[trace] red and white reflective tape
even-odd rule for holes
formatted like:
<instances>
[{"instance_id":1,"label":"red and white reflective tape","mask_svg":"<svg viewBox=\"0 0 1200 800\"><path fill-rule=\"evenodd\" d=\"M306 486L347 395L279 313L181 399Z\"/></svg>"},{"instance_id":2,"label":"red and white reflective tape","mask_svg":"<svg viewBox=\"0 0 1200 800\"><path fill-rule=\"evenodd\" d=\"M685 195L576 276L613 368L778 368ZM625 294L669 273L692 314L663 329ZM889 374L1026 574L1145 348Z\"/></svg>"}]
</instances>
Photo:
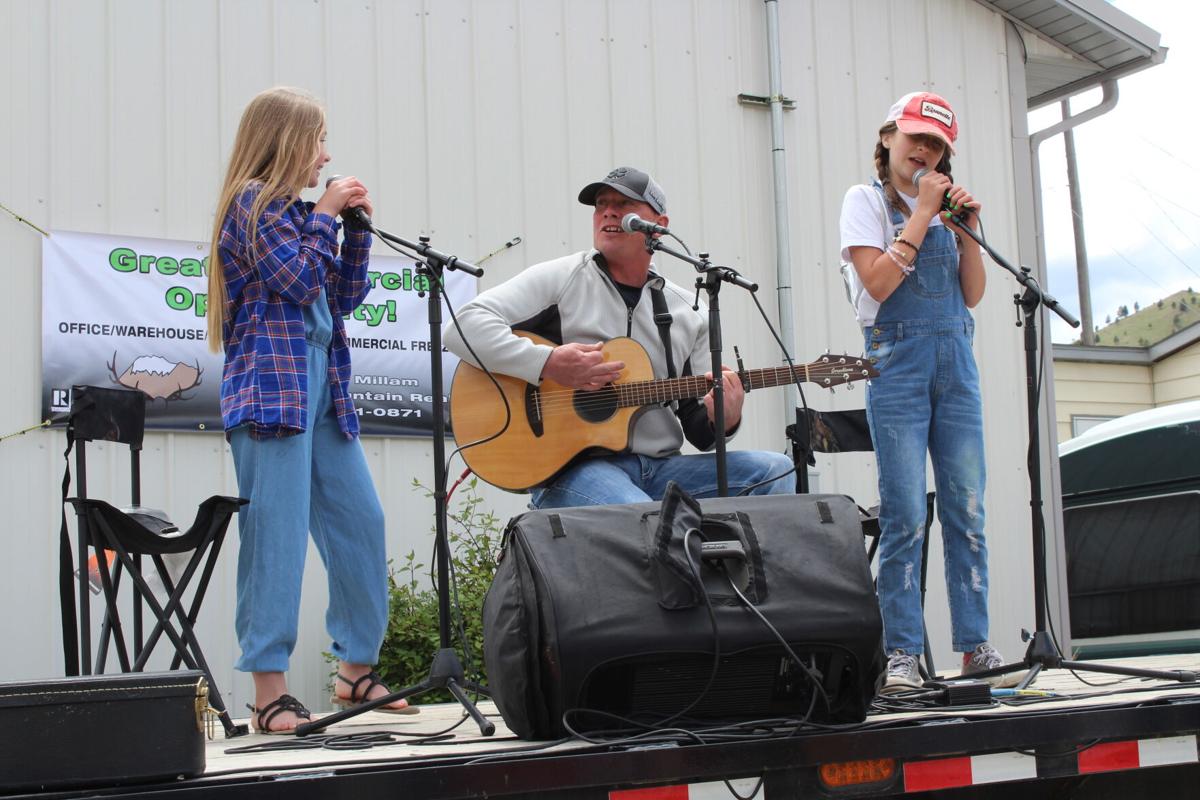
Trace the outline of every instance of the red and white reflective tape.
<instances>
[{"instance_id":1,"label":"red and white reflective tape","mask_svg":"<svg viewBox=\"0 0 1200 800\"><path fill-rule=\"evenodd\" d=\"M1014 752L939 759L905 763L904 768L904 792L927 791L939 789L1036 778L1038 774L1036 757Z\"/></svg>"},{"instance_id":2,"label":"red and white reflective tape","mask_svg":"<svg viewBox=\"0 0 1200 800\"><path fill-rule=\"evenodd\" d=\"M1035 779L1039 777L1038 760L1035 756L1014 752L907 762L903 768L905 793L1010 781ZM1196 735L1175 737L1131 740L1098 744L1083 750L1077 755L1077 774L1085 774L1196 762L1200 761Z\"/></svg>"},{"instance_id":3,"label":"red and white reflective tape","mask_svg":"<svg viewBox=\"0 0 1200 800\"><path fill-rule=\"evenodd\" d=\"M1198 762L1197 736L1168 738L1134 740L1099 744L1079 754L1078 764L1079 774L1113 771L1145 767Z\"/></svg>"},{"instance_id":4,"label":"red and white reflective tape","mask_svg":"<svg viewBox=\"0 0 1200 800\"><path fill-rule=\"evenodd\" d=\"M732 796L725 781L708 782L612 791L608 793L609 800L729 800ZM749 797L758 786L760 778L739 778L729 780L729 784L740 796ZM764 798L761 790L756 798Z\"/></svg>"}]
</instances>

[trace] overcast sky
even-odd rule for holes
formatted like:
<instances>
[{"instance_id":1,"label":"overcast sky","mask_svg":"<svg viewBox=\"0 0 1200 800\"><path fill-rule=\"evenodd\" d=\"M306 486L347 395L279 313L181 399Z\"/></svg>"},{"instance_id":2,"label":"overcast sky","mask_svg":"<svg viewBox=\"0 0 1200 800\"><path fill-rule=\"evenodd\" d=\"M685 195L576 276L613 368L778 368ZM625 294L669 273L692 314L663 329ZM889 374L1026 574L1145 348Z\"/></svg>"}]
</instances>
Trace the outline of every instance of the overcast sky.
<instances>
[{"instance_id":1,"label":"overcast sky","mask_svg":"<svg viewBox=\"0 0 1200 800\"><path fill-rule=\"evenodd\" d=\"M1119 80L1119 102L1112 111L1074 129L1089 266L1094 323L1103 327L1106 316L1115 318L1118 305L1148 304L1189 286L1200 291L1200 148L1197 143L1200 115L1200 3L1194 0L1117 0L1115 6L1160 33L1169 52L1164 63ZM1047 290L1078 316L1079 308L1074 249L1062 135L1045 141L1040 148L1049 277ZM1058 103L1030 114L1030 132L1047 127L1061 118ZM1075 341L1079 334L1051 314L1054 342ZM1099 89L1071 100L1073 114L1099 103Z\"/></svg>"}]
</instances>

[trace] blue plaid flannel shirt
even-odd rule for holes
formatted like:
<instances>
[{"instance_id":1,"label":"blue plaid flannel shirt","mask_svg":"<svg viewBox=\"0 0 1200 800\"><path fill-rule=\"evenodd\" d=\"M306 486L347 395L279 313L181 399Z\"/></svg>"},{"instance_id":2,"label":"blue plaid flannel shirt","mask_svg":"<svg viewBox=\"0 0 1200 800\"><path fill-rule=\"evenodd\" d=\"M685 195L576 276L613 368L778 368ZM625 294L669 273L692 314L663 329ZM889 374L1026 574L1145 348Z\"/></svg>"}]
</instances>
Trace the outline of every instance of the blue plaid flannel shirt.
<instances>
[{"instance_id":1,"label":"blue plaid flannel shirt","mask_svg":"<svg viewBox=\"0 0 1200 800\"><path fill-rule=\"evenodd\" d=\"M248 423L255 438L290 436L307 430L307 376L305 328L301 306L317 302L323 285L334 324L327 378L340 428L349 439L357 435L360 425L348 390L351 373L350 355L342 315L350 313L365 299L370 288L367 271L371 238L370 232L346 230L341 258L337 241L338 224L332 216L312 212L313 203L276 201L268 205L258 224L257 258L252 258L248 236L250 208L262 185L256 182L248 185L227 212L219 242L227 293L223 331L225 358L221 388L221 411L226 432Z\"/></svg>"}]
</instances>

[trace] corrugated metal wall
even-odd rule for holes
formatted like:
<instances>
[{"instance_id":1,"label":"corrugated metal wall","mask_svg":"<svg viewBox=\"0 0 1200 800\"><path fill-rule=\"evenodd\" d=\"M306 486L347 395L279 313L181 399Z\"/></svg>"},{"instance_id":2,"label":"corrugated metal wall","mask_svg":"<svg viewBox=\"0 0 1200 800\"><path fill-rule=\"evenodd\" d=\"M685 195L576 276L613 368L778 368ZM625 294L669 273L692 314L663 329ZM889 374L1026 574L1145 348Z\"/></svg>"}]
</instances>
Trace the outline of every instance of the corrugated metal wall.
<instances>
[{"instance_id":1,"label":"corrugated metal wall","mask_svg":"<svg viewBox=\"0 0 1200 800\"><path fill-rule=\"evenodd\" d=\"M7 75L0 86L0 145L10 165L0 176L0 202L45 228L199 240L208 238L215 194L241 110L255 92L275 84L301 85L326 99L333 171L357 174L372 188L379 224L405 236L429 233L440 249L476 258L519 234L524 243L489 261L485 287L513 275L526 264L589 246L589 213L573 200L579 188L619 164L638 164L653 172L668 192L673 231L761 282L761 300L775 318L773 229L768 112L736 102L738 93L767 94L765 11L759 0L428 0L353 2L286 0L60 2L4 1L0 7ZM827 348L858 353L862 347L838 276L838 214L845 187L869 177L878 124L896 95L926 86L947 96L963 118L955 175L985 201L988 239L1002 252L1016 252L1016 217L1004 28L1000 17L967 0L781 1L784 92L797 103L785 118L798 358L807 360ZM0 602L5 611L0 680L44 677L61 671L55 574L63 434L40 431L0 443L0 504L7 518ZM1010 301L1012 280L989 267L990 291L976 314L987 418L993 637L1010 655L1020 652L1016 631L1032 622L1021 344ZM41 292L39 234L0 214L0 239L9 289L0 295L7 390L0 394L0 433L37 423ZM208 494L236 492L231 460L219 434L156 434L147 437L142 498L183 521ZM389 519L389 554L429 553L432 504L409 483L432 480L429 441L370 438L365 447ZM248 678L234 673L232 536L199 626L218 680L237 708L250 697ZM322 706L324 583L315 557L306 574L302 636L293 662L292 689L314 707ZM777 354L750 301L730 288L723 295L726 348L739 345L749 367L775 363ZM784 394L761 391L749 399L747 423L734 446L784 449ZM818 487L875 503L873 462L865 455L820 460ZM125 453L98 445L91 450L90 495L124 502L128 489ZM949 664L948 625L935 541L929 623L941 664ZM864 401L860 390L807 393L814 408L853 408ZM521 497L488 491L488 500L502 517L521 509ZM675 281L691 282L690 266L659 261Z\"/></svg>"}]
</instances>

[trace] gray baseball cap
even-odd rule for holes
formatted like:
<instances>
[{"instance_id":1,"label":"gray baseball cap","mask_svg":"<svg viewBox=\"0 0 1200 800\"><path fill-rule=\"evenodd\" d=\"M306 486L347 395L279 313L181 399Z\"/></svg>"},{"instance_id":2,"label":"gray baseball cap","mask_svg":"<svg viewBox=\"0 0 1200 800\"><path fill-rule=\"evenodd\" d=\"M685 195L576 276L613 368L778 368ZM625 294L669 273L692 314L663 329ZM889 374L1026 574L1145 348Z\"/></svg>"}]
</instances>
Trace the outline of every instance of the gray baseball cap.
<instances>
[{"instance_id":1,"label":"gray baseball cap","mask_svg":"<svg viewBox=\"0 0 1200 800\"><path fill-rule=\"evenodd\" d=\"M603 180L589 184L582 189L578 197L579 202L586 205L595 205L596 194L603 188L609 187L632 199L647 203L659 214L664 214L666 206L665 194L660 186L649 174L634 167L618 167L610 172Z\"/></svg>"}]
</instances>

